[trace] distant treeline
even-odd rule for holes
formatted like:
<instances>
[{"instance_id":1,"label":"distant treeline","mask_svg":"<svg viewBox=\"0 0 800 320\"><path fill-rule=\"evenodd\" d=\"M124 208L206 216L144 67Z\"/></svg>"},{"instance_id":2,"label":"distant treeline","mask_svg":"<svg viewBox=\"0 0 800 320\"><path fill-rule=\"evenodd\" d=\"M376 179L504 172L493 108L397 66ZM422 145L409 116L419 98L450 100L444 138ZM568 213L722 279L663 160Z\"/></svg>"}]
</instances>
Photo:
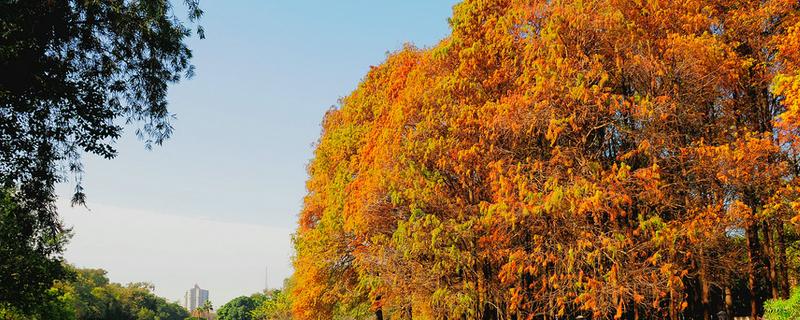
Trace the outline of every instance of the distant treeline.
<instances>
[{"instance_id":1,"label":"distant treeline","mask_svg":"<svg viewBox=\"0 0 800 320\"><path fill-rule=\"evenodd\" d=\"M175 302L169 302L165 299L153 294L153 285L143 282L124 285L110 282L106 275L106 271L101 269L83 269L66 266L66 280L57 280L42 298L36 306L29 308L27 312L23 312L8 305L0 305L0 319L7 320L102 320L106 319L125 320L183 320L189 316L188 311Z\"/></svg>"},{"instance_id":2,"label":"distant treeline","mask_svg":"<svg viewBox=\"0 0 800 320\"><path fill-rule=\"evenodd\" d=\"M287 320L292 319L291 314L291 298L288 292L292 282L291 278L284 282L284 288L279 290L270 290L248 296L241 296L234 299L222 306L217 310L217 320Z\"/></svg>"}]
</instances>

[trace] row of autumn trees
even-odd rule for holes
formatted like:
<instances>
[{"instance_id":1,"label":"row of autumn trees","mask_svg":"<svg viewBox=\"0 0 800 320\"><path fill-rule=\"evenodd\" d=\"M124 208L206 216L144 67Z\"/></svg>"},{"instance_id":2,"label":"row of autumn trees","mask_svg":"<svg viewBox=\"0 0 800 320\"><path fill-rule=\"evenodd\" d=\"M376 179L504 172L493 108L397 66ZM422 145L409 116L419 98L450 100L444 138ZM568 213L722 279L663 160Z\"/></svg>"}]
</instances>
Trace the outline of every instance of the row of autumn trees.
<instances>
[{"instance_id":1,"label":"row of autumn trees","mask_svg":"<svg viewBox=\"0 0 800 320\"><path fill-rule=\"evenodd\" d=\"M760 315L765 299L786 297L798 280L800 174L800 3L795 0L637 0L468 0L454 7L450 36L428 50L407 47L390 55L382 65L372 68L358 88L325 116L322 133L309 169L308 189L295 240L293 315L299 319L320 319L365 312L392 319L545 319L582 317L601 319L707 319L722 310L739 315Z\"/></svg>"}]
</instances>

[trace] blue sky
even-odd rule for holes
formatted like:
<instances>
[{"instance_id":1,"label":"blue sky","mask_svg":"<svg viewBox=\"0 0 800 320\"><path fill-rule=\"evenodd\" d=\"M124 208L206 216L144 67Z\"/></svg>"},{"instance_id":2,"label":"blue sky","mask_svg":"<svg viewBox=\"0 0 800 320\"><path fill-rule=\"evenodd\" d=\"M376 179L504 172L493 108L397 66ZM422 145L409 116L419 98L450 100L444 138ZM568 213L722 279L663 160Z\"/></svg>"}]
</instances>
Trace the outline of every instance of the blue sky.
<instances>
[{"instance_id":1,"label":"blue sky","mask_svg":"<svg viewBox=\"0 0 800 320\"><path fill-rule=\"evenodd\" d=\"M66 224L74 227L75 236L66 254L68 261L83 267L106 268L113 282L152 281L158 294L174 300L195 283L211 291L211 299L217 305L239 295L252 293L264 287L264 264L269 265L271 286L278 286L280 279L290 274L290 239L305 192L306 165L310 161L324 112L356 87L371 65L380 64L390 52L409 42L421 47L434 45L449 33L448 20L454 0L375 1L200 1L206 13L201 22L208 38L190 40L198 75L173 87L169 96L170 110L177 115L175 136L163 146L147 152L130 129L117 145L120 155L111 161L89 156L85 160L85 185L90 211L61 204ZM58 189L63 198L68 198L72 186L63 185Z\"/></svg>"}]
</instances>

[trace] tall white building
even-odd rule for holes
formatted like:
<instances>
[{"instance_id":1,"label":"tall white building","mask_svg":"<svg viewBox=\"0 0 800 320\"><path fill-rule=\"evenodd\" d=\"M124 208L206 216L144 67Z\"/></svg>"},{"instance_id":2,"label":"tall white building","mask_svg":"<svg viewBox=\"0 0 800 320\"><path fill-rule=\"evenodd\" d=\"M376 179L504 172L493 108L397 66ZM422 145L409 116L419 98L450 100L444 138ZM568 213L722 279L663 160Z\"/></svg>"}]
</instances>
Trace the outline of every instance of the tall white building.
<instances>
[{"instance_id":1,"label":"tall white building","mask_svg":"<svg viewBox=\"0 0 800 320\"><path fill-rule=\"evenodd\" d=\"M201 289L196 283L194 287L189 290L185 293L184 302L184 307L190 311L190 312L203 305L208 299L208 290Z\"/></svg>"}]
</instances>

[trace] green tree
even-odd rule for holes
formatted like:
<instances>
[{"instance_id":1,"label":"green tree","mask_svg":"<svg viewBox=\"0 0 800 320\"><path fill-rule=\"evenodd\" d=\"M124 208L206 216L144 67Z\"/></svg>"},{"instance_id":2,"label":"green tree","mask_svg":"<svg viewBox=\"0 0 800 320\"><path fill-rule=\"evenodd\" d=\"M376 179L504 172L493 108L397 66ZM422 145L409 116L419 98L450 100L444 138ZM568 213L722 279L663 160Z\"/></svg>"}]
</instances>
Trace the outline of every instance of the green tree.
<instances>
[{"instance_id":1,"label":"green tree","mask_svg":"<svg viewBox=\"0 0 800 320\"><path fill-rule=\"evenodd\" d=\"M31 311L22 311L9 304L0 305L0 319L7 320L103 320L108 319L131 320L182 320L189 316L189 312L176 303L170 302L153 294L153 285L142 282L124 285L110 282L106 275L106 271L101 269L79 269L66 265L65 270L73 276L68 280L57 280L53 286L46 290L41 302Z\"/></svg>"},{"instance_id":2,"label":"green tree","mask_svg":"<svg viewBox=\"0 0 800 320\"><path fill-rule=\"evenodd\" d=\"M62 266L62 257L60 253L68 234L63 232L54 234L42 233L36 217L29 208L18 203L14 198L14 192L9 189L0 189L0 306L14 307L21 314L31 314L39 312L41 308L48 308L53 299L52 293L48 290L52 285L54 280L66 277L68 273Z\"/></svg>"},{"instance_id":3,"label":"green tree","mask_svg":"<svg viewBox=\"0 0 800 320\"><path fill-rule=\"evenodd\" d=\"M219 308L217 314L220 320L253 320L252 313L260 303L264 300L264 295L256 294L251 296L241 296L234 299Z\"/></svg>"},{"instance_id":4,"label":"green tree","mask_svg":"<svg viewBox=\"0 0 800 320\"><path fill-rule=\"evenodd\" d=\"M68 302L67 297L63 295L63 292L55 288L51 288L43 299L36 307L33 311L23 312L9 305L0 305L0 319L7 320L73 320L77 319L74 310Z\"/></svg>"},{"instance_id":5,"label":"green tree","mask_svg":"<svg viewBox=\"0 0 800 320\"><path fill-rule=\"evenodd\" d=\"M30 312L33 302L49 288L53 279L59 277L60 253L64 232L54 204L54 186L72 172L76 185L72 203L81 204L86 200L81 184L81 154L86 153L112 158L117 155L113 145L127 125L131 125L148 148L153 144L160 144L171 135L173 115L168 111L166 97L168 85L192 75L191 54L184 41L192 32L175 14L170 0L125 1L121 0L97 1L66 0L62 1L28 1L0 0L0 188L15 191L3 194L3 233L0 264L3 279L0 283L0 303L16 307L22 312ZM189 21L194 21L202 15L197 0L185 0ZM202 28L196 29L202 38Z\"/></svg>"},{"instance_id":6,"label":"green tree","mask_svg":"<svg viewBox=\"0 0 800 320\"><path fill-rule=\"evenodd\" d=\"M142 320L181 320L189 316L188 312L180 306L152 293L154 288L151 284L142 282L123 285L116 283L111 283L106 276L106 271L101 269L73 269L76 276L74 281L58 281L54 286L54 290L61 293L59 299L65 301L69 310L73 310L76 319L82 320L119 319Z\"/></svg>"},{"instance_id":7,"label":"green tree","mask_svg":"<svg viewBox=\"0 0 800 320\"><path fill-rule=\"evenodd\" d=\"M252 319L263 320L286 320L291 319L291 297L286 288L286 287L282 290L273 290L267 293L264 300L252 312Z\"/></svg>"}]
</instances>

